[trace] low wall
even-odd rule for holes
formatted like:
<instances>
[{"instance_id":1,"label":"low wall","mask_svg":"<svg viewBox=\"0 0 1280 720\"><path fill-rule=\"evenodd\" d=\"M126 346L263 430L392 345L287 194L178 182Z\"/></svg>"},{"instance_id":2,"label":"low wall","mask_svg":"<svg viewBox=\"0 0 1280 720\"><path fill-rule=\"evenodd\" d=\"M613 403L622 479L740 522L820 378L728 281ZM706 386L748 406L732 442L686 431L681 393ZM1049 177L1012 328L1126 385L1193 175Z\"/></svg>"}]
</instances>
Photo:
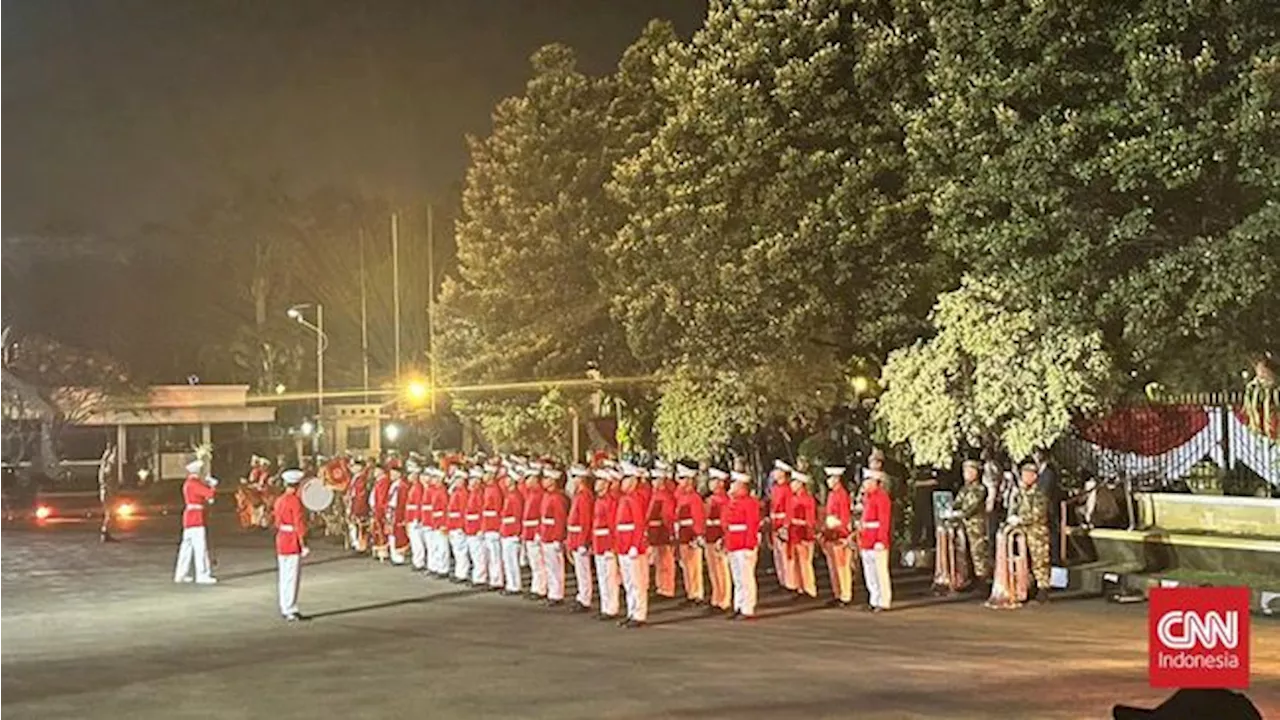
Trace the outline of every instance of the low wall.
<instances>
[{"instance_id":1,"label":"low wall","mask_svg":"<svg viewBox=\"0 0 1280 720\"><path fill-rule=\"evenodd\" d=\"M1133 494L1138 528L1157 529L1169 533L1208 533L1216 535L1244 536L1257 538L1280 539L1280 499L1245 497L1140 492Z\"/></svg>"}]
</instances>

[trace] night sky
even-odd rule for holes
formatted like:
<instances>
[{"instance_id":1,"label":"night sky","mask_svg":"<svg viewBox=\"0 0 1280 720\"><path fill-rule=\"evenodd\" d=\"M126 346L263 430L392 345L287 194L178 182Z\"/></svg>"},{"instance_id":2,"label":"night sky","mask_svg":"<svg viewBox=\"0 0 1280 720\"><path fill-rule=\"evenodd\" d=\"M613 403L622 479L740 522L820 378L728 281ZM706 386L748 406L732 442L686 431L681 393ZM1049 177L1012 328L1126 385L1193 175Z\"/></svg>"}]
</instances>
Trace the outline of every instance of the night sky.
<instances>
[{"instance_id":1,"label":"night sky","mask_svg":"<svg viewBox=\"0 0 1280 720\"><path fill-rule=\"evenodd\" d=\"M486 134L492 108L499 99L519 92L528 74L528 56L543 43L564 42L578 51L584 71L604 73L652 17L668 18L686 38L705 14L705 2L670 0L454 0L449 2L324 0L5 0L3 7L3 231L5 236L55 234L126 237L142 224L171 222L241 182L276 176L290 188L347 187L403 204L447 196L461 179L466 165L465 134Z\"/></svg>"}]
</instances>

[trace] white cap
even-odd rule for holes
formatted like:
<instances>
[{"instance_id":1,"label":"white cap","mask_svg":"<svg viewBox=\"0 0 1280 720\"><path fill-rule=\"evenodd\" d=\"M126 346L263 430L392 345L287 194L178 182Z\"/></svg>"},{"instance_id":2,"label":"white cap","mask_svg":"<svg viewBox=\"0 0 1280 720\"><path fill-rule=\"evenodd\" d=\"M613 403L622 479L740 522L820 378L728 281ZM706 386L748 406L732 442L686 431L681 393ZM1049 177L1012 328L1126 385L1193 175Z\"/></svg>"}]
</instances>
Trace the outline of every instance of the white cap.
<instances>
[{"instance_id":1,"label":"white cap","mask_svg":"<svg viewBox=\"0 0 1280 720\"><path fill-rule=\"evenodd\" d=\"M468 475L472 479L481 479L485 475L485 471L481 467L476 466L471 468Z\"/></svg>"},{"instance_id":2,"label":"white cap","mask_svg":"<svg viewBox=\"0 0 1280 720\"><path fill-rule=\"evenodd\" d=\"M543 476L549 478L557 479L562 477L563 473L559 469L553 468L546 468L543 472Z\"/></svg>"},{"instance_id":3,"label":"white cap","mask_svg":"<svg viewBox=\"0 0 1280 720\"><path fill-rule=\"evenodd\" d=\"M676 477L683 478L692 477L696 475L696 471L682 464L678 464L676 467Z\"/></svg>"},{"instance_id":4,"label":"white cap","mask_svg":"<svg viewBox=\"0 0 1280 720\"><path fill-rule=\"evenodd\" d=\"M774 468L781 471L790 473L795 470L787 463L779 459L775 459Z\"/></svg>"},{"instance_id":5,"label":"white cap","mask_svg":"<svg viewBox=\"0 0 1280 720\"><path fill-rule=\"evenodd\" d=\"M185 467L186 471L190 474L198 474L203 468L204 464L202 460L197 459L188 463Z\"/></svg>"},{"instance_id":6,"label":"white cap","mask_svg":"<svg viewBox=\"0 0 1280 720\"><path fill-rule=\"evenodd\" d=\"M711 467L708 471L709 478L723 480L729 477L730 474L718 468Z\"/></svg>"},{"instance_id":7,"label":"white cap","mask_svg":"<svg viewBox=\"0 0 1280 720\"><path fill-rule=\"evenodd\" d=\"M798 472L794 472L791 476L791 481L794 482L808 483L810 480L810 476L804 473Z\"/></svg>"},{"instance_id":8,"label":"white cap","mask_svg":"<svg viewBox=\"0 0 1280 720\"><path fill-rule=\"evenodd\" d=\"M730 474L731 479L735 482L749 482L751 477L746 473L735 471Z\"/></svg>"},{"instance_id":9,"label":"white cap","mask_svg":"<svg viewBox=\"0 0 1280 720\"><path fill-rule=\"evenodd\" d=\"M290 469L285 471L281 474L281 478L286 485L294 485L299 483L304 476L304 472L299 469Z\"/></svg>"},{"instance_id":10,"label":"white cap","mask_svg":"<svg viewBox=\"0 0 1280 720\"><path fill-rule=\"evenodd\" d=\"M216 487L219 482L217 478L212 476L209 476L203 481L207 484L212 487Z\"/></svg>"},{"instance_id":11,"label":"white cap","mask_svg":"<svg viewBox=\"0 0 1280 720\"><path fill-rule=\"evenodd\" d=\"M627 476L633 476L640 475L641 469L635 465L626 461L620 462L620 471Z\"/></svg>"},{"instance_id":12,"label":"white cap","mask_svg":"<svg viewBox=\"0 0 1280 720\"><path fill-rule=\"evenodd\" d=\"M830 477L836 477L843 476L847 468L843 467L827 466L824 470L826 475Z\"/></svg>"},{"instance_id":13,"label":"white cap","mask_svg":"<svg viewBox=\"0 0 1280 720\"><path fill-rule=\"evenodd\" d=\"M660 458L654 460L654 468L658 470L666 471L670 469L670 465Z\"/></svg>"},{"instance_id":14,"label":"white cap","mask_svg":"<svg viewBox=\"0 0 1280 720\"><path fill-rule=\"evenodd\" d=\"M583 466L575 465L569 469L569 476L576 478L585 476L589 474L588 469Z\"/></svg>"},{"instance_id":15,"label":"white cap","mask_svg":"<svg viewBox=\"0 0 1280 720\"><path fill-rule=\"evenodd\" d=\"M529 464L529 468L533 471L538 472L542 470L544 466L540 461L535 461Z\"/></svg>"}]
</instances>

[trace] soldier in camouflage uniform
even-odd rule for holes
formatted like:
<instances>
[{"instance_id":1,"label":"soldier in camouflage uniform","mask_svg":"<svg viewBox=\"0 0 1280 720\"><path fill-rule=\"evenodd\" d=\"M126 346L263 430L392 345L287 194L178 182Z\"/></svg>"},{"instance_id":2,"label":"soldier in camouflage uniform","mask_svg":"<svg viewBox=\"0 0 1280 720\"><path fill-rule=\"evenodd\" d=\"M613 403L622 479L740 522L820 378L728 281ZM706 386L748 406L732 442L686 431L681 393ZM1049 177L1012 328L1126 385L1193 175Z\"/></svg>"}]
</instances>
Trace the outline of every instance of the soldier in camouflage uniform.
<instances>
[{"instance_id":1,"label":"soldier in camouflage uniform","mask_svg":"<svg viewBox=\"0 0 1280 720\"><path fill-rule=\"evenodd\" d=\"M963 465L964 484L955 496L951 518L962 525L967 539L975 576L981 591L986 585L985 592L989 594L992 568L990 549L988 539L986 509L987 489L980 480L980 462L972 460L966 460Z\"/></svg>"},{"instance_id":2,"label":"soldier in camouflage uniform","mask_svg":"<svg viewBox=\"0 0 1280 720\"><path fill-rule=\"evenodd\" d=\"M1018 526L1025 530L1031 569L1037 588L1036 600L1041 603L1048 602L1050 583L1050 551L1048 498L1038 487L1038 469L1034 463L1025 463L1021 469L1021 488L1016 501L1010 509L1005 525Z\"/></svg>"}]
</instances>

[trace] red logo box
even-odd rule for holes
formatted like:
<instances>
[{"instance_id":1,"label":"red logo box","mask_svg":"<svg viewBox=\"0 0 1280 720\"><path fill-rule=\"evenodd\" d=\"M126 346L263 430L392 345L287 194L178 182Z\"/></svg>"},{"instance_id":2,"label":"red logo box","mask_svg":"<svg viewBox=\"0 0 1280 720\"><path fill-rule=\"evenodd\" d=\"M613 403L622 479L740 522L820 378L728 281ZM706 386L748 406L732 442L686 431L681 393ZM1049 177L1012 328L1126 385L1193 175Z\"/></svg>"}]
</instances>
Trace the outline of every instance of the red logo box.
<instances>
[{"instance_id":1,"label":"red logo box","mask_svg":"<svg viewBox=\"0 0 1280 720\"><path fill-rule=\"evenodd\" d=\"M1250 590L1244 587L1180 588L1152 588L1149 597L1149 683L1154 688L1217 688L1244 689L1249 687L1249 614Z\"/></svg>"}]
</instances>

